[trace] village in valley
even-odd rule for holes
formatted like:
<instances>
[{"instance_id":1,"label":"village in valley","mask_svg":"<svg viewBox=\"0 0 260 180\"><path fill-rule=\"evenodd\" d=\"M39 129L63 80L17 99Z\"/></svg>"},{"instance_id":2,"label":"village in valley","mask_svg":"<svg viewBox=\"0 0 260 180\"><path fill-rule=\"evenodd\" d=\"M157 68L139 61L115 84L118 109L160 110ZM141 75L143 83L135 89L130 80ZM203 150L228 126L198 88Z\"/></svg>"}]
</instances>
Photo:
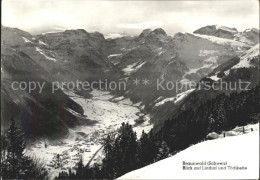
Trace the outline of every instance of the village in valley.
<instances>
[{"instance_id":1,"label":"village in valley","mask_svg":"<svg viewBox=\"0 0 260 180\"><path fill-rule=\"evenodd\" d=\"M64 171L68 172L71 168L72 172L76 170L78 162L82 159L84 165L93 166L95 163L98 167L102 162L103 157L102 146L103 138L110 134L114 135L123 122L132 124L138 136L140 136L143 130L147 132L153 127L149 122L149 116L142 113L140 104L133 104L129 99L115 98L107 92L94 90L92 92L93 97L91 99L87 99L72 92L65 91L73 100L83 107L84 111L84 114L88 119L98 121L94 124L89 126L78 126L74 129L70 129L67 137L63 139L55 141L51 141L44 139L38 141L27 148L27 154L40 159L46 164L46 168L50 173L51 179L57 176L59 172ZM146 121L139 126L135 126L136 121L141 117ZM68 110L78 116L81 116L70 109Z\"/></svg>"}]
</instances>

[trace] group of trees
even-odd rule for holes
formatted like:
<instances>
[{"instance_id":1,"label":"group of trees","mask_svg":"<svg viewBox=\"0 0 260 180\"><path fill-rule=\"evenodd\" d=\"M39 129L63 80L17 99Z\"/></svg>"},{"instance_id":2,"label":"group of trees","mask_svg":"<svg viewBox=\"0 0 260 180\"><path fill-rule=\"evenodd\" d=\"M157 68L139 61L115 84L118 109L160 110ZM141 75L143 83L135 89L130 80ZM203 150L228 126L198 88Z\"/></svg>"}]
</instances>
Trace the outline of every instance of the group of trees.
<instances>
[{"instance_id":1,"label":"group of trees","mask_svg":"<svg viewBox=\"0 0 260 180\"><path fill-rule=\"evenodd\" d=\"M82 160L79 161L78 166L76 173L69 171L69 173L65 172L61 172L57 178L58 179L113 179L119 177L124 174L128 172L147 165L159 160L166 158L169 154L169 149L167 145L164 141L161 144L151 130L148 134L143 131L141 136L139 140L137 139L136 132L133 131L133 127L127 123L122 123L121 127L119 128L118 132L115 136L111 135L107 135L104 139L103 144L104 158L102 161L102 165L98 165L96 164L92 167L87 166L83 167Z\"/></svg>"},{"instance_id":2,"label":"group of trees","mask_svg":"<svg viewBox=\"0 0 260 180\"><path fill-rule=\"evenodd\" d=\"M24 154L25 150L25 145L24 136L21 130L17 127L15 122L13 118L12 120L9 129L3 134L1 134L1 177L4 179L27 179L31 178L36 179L42 179L46 177L47 177L47 172L45 168L44 167L44 163L42 163L39 159L27 156Z\"/></svg>"},{"instance_id":3,"label":"group of trees","mask_svg":"<svg viewBox=\"0 0 260 180\"><path fill-rule=\"evenodd\" d=\"M198 107L194 109L190 109L186 110L178 115L177 117L170 120L167 120L157 134L159 140L164 140L168 145L170 149L170 152L173 152L181 150L204 139L206 135L212 132L221 133L219 132L230 130L238 126L242 126L246 125L250 123L255 123L259 122L260 118L260 87L259 85L254 88L248 91L234 92L229 95L221 94L215 98L206 102Z\"/></svg>"}]
</instances>

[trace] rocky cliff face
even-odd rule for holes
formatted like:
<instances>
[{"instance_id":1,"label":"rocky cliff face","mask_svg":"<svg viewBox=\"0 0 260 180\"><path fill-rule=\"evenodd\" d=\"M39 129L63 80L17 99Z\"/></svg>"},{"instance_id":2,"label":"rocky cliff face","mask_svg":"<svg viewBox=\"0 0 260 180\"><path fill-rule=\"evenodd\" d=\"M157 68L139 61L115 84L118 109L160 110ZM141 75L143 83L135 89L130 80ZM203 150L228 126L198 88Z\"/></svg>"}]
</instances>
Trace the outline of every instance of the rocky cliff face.
<instances>
[{"instance_id":1,"label":"rocky cliff face","mask_svg":"<svg viewBox=\"0 0 260 180\"><path fill-rule=\"evenodd\" d=\"M52 92L52 80L54 80L51 71L53 67L57 68L60 66L55 62L58 61L54 53L53 56L47 46L28 33L14 28L10 28L2 27L2 40L1 44L2 48L1 57L1 115L2 120L1 123L3 129L9 126L10 119L13 118L20 123L23 130L28 138L40 136L59 137L66 135L68 131L68 127L73 127L76 125L80 124L81 120L76 117L66 109L71 109L83 115L83 111L82 107L73 101L60 90ZM29 90L29 84L35 88ZM38 83L35 87L31 83ZM16 84L11 84L16 81ZM42 85L41 87L37 85Z\"/></svg>"}]
</instances>

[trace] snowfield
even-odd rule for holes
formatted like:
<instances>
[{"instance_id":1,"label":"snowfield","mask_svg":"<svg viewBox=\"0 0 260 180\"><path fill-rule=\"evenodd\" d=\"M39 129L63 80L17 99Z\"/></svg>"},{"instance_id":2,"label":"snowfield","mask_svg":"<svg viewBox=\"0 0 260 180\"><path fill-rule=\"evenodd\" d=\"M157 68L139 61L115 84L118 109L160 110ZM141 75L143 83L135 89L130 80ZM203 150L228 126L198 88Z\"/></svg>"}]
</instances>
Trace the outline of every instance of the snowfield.
<instances>
[{"instance_id":1,"label":"snowfield","mask_svg":"<svg viewBox=\"0 0 260 180\"><path fill-rule=\"evenodd\" d=\"M255 67L255 65L251 63L251 60L254 58L258 58L256 57L260 55L259 52L259 44L256 45L252 47L252 48L248 50L240 56L240 60L239 63L238 63L229 69L225 71L224 72L224 73L226 76L229 75L230 71L230 69L245 68ZM210 78L215 81L217 81L221 79L222 78L217 77L217 74L220 72L216 72L216 73L209 77L207 78Z\"/></svg>"},{"instance_id":2,"label":"snowfield","mask_svg":"<svg viewBox=\"0 0 260 180\"><path fill-rule=\"evenodd\" d=\"M217 75L213 75L208 78L210 78L215 81L217 81L221 79L222 78L217 77Z\"/></svg>"},{"instance_id":3,"label":"snowfield","mask_svg":"<svg viewBox=\"0 0 260 180\"><path fill-rule=\"evenodd\" d=\"M134 63L130 65L127 65L127 67L121 70L123 71L125 75L129 75L134 72L138 70L140 68L145 64L147 63L145 62L143 62L138 64L138 62Z\"/></svg>"},{"instance_id":4,"label":"snowfield","mask_svg":"<svg viewBox=\"0 0 260 180\"><path fill-rule=\"evenodd\" d=\"M234 50L240 52L241 50L241 48L247 48L251 47L249 45L242 42L239 42L234 40L223 38L212 36L207 35L195 34L193 33L192 35L203 38L218 44L223 45L227 45L233 47Z\"/></svg>"},{"instance_id":5,"label":"snowfield","mask_svg":"<svg viewBox=\"0 0 260 180\"><path fill-rule=\"evenodd\" d=\"M40 53L42 55L48 60L50 60L55 62L58 61L54 58L47 56L43 50L38 47L36 47L36 51Z\"/></svg>"},{"instance_id":6,"label":"snowfield","mask_svg":"<svg viewBox=\"0 0 260 180\"><path fill-rule=\"evenodd\" d=\"M245 67L246 68L254 66L250 64L250 60L251 60L255 57L259 56L259 44L256 45L250 49L243 55L241 56L240 61L237 65L233 66L232 69L241 68Z\"/></svg>"},{"instance_id":7,"label":"snowfield","mask_svg":"<svg viewBox=\"0 0 260 180\"><path fill-rule=\"evenodd\" d=\"M160 106L167 102L175 101L173 102L176 103L177 103L184 99L187 95L194 91L196 89L191 89L186 91L185 91L176 95L176 96L169 98L164 99L161 101L156 103L155 106L156 108L156 106Z\"/></svg>"},{"instance_id":8,"label":"snowfield","mask_svg":"<svg viewBox=\"0 0 260 180\"><path fill-rule=\"evenodd\" d=\"M89 126L79 126L69 130L69 135L64 139L53 142L46 139L42 139L33 143L27 147L26 152L29 155L34 156L44 161L50 174L50 179L54 178L62 171L67 171L70 167L74 172L76 165L82 155L84 164L90 163L91 166L96 162L100 162L103 156L102 147L101 143L102 139L107 133L114 132L120 127L122 122L127 122L130 124L134 125L136 120L142 117L145 121L144 123L138 126L134 126L134 131L136 131L139 138L143 130L147 133L154 126L149 123L150 117L142 113L141 110L140 103L134 104L128 99L118 98L116 102L115 98L110 93L105 91L94 90L90 93L94 96L90 99L84 98L72 92L64 90L64 91L68 96L84 108L84 115L86 118L98 122ZM77 116L82 116L71 109L66 109L70 112ZM58 163L62 164L62 168L58 167ZM59 160L57 159L57 155L59 156Z\"/></svg>"},{"instance_id":9,"label":"snowfield","mask_svg":"<svg viewBox=\"0 0 260 180\"><path fill-rule=\"evenodd\" d=\"M112 34L108 34L104 36L106 40L107 39L114 39L123 37L126 36L121 34L115 33L110 33Z\"/></svg>"},{"instance_id":10,"label":"snowfield","mask_svg":"<svg viewBox=\"0 0 260 180\"><path fill-rule=\"evenodd\" d=\"M237 31L232 28L226 27L227 26L216 25L216 29L219 29L233 33L237 33Z\"/></svg>"},{"instance_id":11,"label":"snowfield","mask_svg":"<svg viewBox=\"0 0 260 180\"><path fill-rule=\"evenodd\" d=\"M122 56L122 52L121 54L112 54L108 56L109 59L115 57Z\"/></svg>"},{"instance_id":12,"label":"snowfield","mask_svg":"<svg viewBox=\"0 0 260 180\"><path fill-rule=\"evenodd\" d=\"M117 179L188 179L259 179L259 124L255 125L251 125L247 134L240 135L229 137L213 140L208 140L192 146L184 150L173 156L157 162L140 169L128 173ZM226 165L221 165L215 166L214 164L210 167L216 167L217 170L206 170L205 165L196 165L202 169L194 170L195 164L192 166L193 170L183 170L183 162L193 163L204 162L207 164L211 162L220 163L226 163ZM234 128L233 132L237 132L239 128ZM243 168L240 170L234 170L238 167ZM226 167L226 169L217 169L221 167ZM252 126L254 131L251 132ZM247 167L246 171L243 167Z\"/></svg>"}]
</instances>

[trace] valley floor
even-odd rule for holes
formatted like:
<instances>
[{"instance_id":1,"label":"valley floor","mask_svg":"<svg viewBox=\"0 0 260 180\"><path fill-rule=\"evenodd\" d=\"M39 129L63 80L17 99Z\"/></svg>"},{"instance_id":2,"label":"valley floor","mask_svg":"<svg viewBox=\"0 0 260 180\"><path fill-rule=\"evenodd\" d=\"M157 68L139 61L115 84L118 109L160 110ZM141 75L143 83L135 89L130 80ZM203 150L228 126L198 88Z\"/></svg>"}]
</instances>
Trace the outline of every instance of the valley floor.
<instances>
[{"instance_id":1,"label":"valley floor","mask_svg":"<svg viewBox=\"0 0 260 180\"><path fill-rule=\"evenodd\" d=\"M88 126L80 126L69 130L69 134L67 138L53 142L43 139L36 142L27 147L26 153L30 155L38 158L45 162L50 175L50 179L52 179L62 171L66 171L70 168L75 171L76 165L82 155L84 166L91 161L91 165L96 162L100 162L103 156L101 141L104 136L108 133L116 131L120 126L122 122L127 122L130 124L134 125L136 120L142 117L147 120L143 124L134 127L138 137L140 136L143 130L147 132L153 127L149 122L149 115L144 115L141 111L140 103L134 105L129 99L115 98L107 92L96 90L94 90L90 93L94 96L90 99L84 98L71 92L65 91L73 100L83 107L84 111L84 116L91 120L98 121L94 125ZM68 108L69 111L77 116L81 115ZM60 163L63 167L58 167Z\"/></svg>"}]
</instances>

